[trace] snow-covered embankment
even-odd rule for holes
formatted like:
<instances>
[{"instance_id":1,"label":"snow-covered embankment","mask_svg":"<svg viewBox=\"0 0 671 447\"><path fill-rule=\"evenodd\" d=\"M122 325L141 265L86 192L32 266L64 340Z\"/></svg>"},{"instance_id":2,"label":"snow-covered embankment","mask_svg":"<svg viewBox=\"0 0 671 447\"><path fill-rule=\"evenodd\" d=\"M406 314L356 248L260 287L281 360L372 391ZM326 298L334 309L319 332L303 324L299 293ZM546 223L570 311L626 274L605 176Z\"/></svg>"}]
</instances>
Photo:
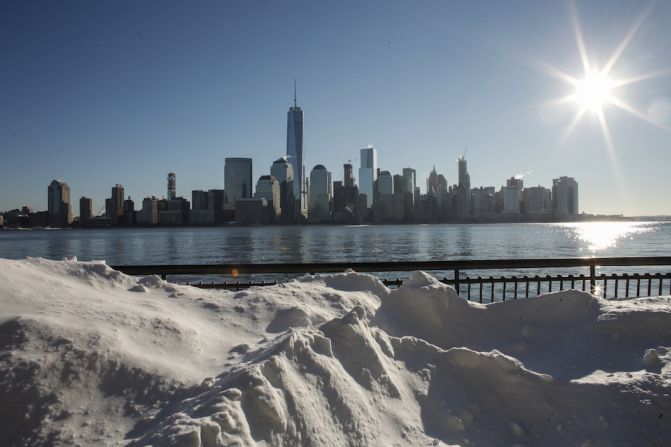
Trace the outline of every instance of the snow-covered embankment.
<instances>
[{"instance_id":1,"label":"snow-covered embankment","mask_svg":"<svg viewBox=\"0 0 671 447\"><path fill-rule=\"evenodd\" d=\"M18 261L0 260L0 436L7 445L69 444L92 445L137 444L198 446L239 445L669 445L671 429L671 298L662 297L610 302L569 290L533 299L484 306L468 303L430 276L416 271L401 289L389 290L371 276L354 273L308 277L286 284L235 293L203 290L170 284L155 277L133 278L114 271L102 263L32 259Z\"/></svg>"}]
</instances>

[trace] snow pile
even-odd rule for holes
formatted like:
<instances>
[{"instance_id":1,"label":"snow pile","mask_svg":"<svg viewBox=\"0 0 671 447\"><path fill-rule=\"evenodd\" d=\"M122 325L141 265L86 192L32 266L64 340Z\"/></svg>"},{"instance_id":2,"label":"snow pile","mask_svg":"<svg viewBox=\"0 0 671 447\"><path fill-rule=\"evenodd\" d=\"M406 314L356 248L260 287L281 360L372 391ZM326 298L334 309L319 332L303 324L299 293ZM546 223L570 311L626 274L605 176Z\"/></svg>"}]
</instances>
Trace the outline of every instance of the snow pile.
<instances>
[{"instance_id":1,"label":"snow pile","mask_svg":"<svg viewBox=\"0 0 671 447\"><path fill-rule=\"evenodd\" d=\"M115 272L103 263L31 259L19 261L0 260L0 436L5 445L169 445L192 446L247 445L413 445L584 445L668 445L671 431L671 297L660 297L611 302L570 290L529 300L482 305L469 303L429 275L416 271L400 289L390 290L373 277L352 272L303 278L289 283L235 293L203 290L167 283L156 277L134 278Z\"/></svg>"}]
</instances>

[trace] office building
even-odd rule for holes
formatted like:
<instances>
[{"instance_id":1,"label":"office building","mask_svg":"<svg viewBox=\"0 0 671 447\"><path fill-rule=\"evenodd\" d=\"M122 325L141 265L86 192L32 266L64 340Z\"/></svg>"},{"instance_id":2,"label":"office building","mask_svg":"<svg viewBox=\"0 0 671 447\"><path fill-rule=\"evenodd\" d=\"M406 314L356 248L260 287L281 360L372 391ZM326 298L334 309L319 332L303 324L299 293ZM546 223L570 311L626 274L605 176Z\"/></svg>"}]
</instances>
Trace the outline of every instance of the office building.
<instances>
[{"instance_id":1,"label":"office building","mask_svg":"<svg viewBox=\"0 0 671 447\"><path fill-rule=\"evenodd\" d=\"M346 163L342 166L344 167L344 171L343 186L347 188L353 188L355 185L355 179L353 173L353 165L350 163Z\"/></svg>"},{"instance_id":2,"label":"office building","mask_svg":"<svg viewBox=\"0 0 671 447\"><path fill-rule=\"evenodd\" d=\"M170 172L167 177L167 200L173 200L177 197L176 194L176 174L172 172Z\"/></svg>"},{"instance_id":3,"label":"office building","mask_svg":"<svg viewBox=\"0 0 671 447\"><path fill-rule=\"evenodd\" d=\"M579 214L578 197L578 184L574 178L563 176L557 179L553 179L552 194L553 210L556 215L575 215Z\"/></svg>"},{"instance_id":4,"label":"office building","mask_svg":"<svg viewBox=\"0 0 671 447\"><path fill-rule=\"evenodd\" d=\"M378 195L388 194L394 194L394 184L392 174L388 171L380 171L377 181Z\"/></svg>"},{"instance_id":5,"label":"office building","mask_svg":"<svg viewBox=\"0 0 671 447\"><path fill-rule=\"evenodd\" d=\"M512 177L506 181L506 186L501 188L502 204L502 212L504 213L515 214L520 213L520 207L522 199L523 180Z\"/></svg>"},{"instance_id":6,"label":"office building","mask_svg":"<svg viewBox=\"0 0 671 447\"><path fill-rule=\"evenodd\" d=\"M279 205L282 219L287 222L294 220L295 215L294 176L293 166L289 162L287 157L282 157L274 161L271 167L271 176L275 178L279 185L280 189L280 201Z\"/></svg>"},{"instance_id":7,"label":"office building","mask_svg":"<svg viewBox=\"0 0 671 447\"><path fill-rule=\"evenodd\" d=\"M470 181L470 175L467 168L467 161L463 155L458 158L458 183L454 189L455 199L455 210L457 219L463 219L470 215L470 198L471 194Z\"/></svg>"},{"instance_id":8,"label":"office building","mask_svg":"<svg viewBox=\"0 0 671 447\"><path fill-rule=\"evenodd\" d=\"M429 175L427 179L427 196L436 198L436 204L441 207L443 203L446 199L447 193L447 180L442 174L438 174L434 165L433 169Z\"/></svg>"},{"instance_id":9,"label":"office building","mask_svg":"<svg viewBox=\"0 0 671 447\"><path fill-rule=\"evenodd\" d=\"M522 195L522 200L524 213L529 214L542 214L551 212L552 207L551 196L551 191L548 189L539 185L535 187L529 187L524 189Z\"/></svg>"},{"instance_id":10,"label":"office building","mask_svg":"<svg viewBox=\"0 0 671 447\"><path fill-rule=\"evenodd\" d=\"M79 203L79 220L80 224L85 224L92 216L92 199L87 197L81 196Z\"/></svg>"},{"instance_id":11,"label":"office building","mask_svg":"<svg viewBox=\"0 0 671 447\"><path fill-rule=\"evenodd\" d=\"M71 224L72 219L71 215L70 194L70 188L66 183L60 180L53 180L48 188L48 222L51 227L64 227Z\"/></svg>"},{"instance_id":12,"label":"office building","mask_svg":"<svg viewBox=\"0 0 671 447\"><path fill-rule=\"evenodd\" d=\"M495 187L480 187L471 189L470 206L470 212L473 216L477 217L490 215L495 213L496 209L496 196Z\"/></svg>"},{"instance_id":13,"label":"office building","mask_svg":"<svg viewBox=\"0 0 671 447\"><path fill-rule=\"evenodd\" d=\"M191 209L189 215L189 223L192 225L212 225L215 221L215 216L214 209L210 209L210 192L199 190L193 190L192 193Z\"/></svg>"},{"instance_id":14,"label":"office building","mask_svg":"<svg viewBox=\"0 0 671 447\"><path fill-rule=\"evenodd\" d=\"M281 211L280 186L277 180L271 175L263 175L257 180L255 195L254 193L254 198L263 198L267 200L267 205L272 208L273 219L279 217Z\"/></svg>"},{"instance_id":15,"label":"office building","mask_svg":"<svg viewBox=\"0 0 671 447\"><path fill-rule=\"evenodd\" d=\"M143 199L142 208L138 216L137 223L141 225L154 225L158 224L158 199L154 196Z\"/></svg>"},{"instance_id":16,"label":"office building","mask_svg":"<svg viewBox=\"0 0 671 447\"><path fill-rule=\"evenodd\" d=\"M330 221L330 204L332 193L331 173L322 165L318 164L313 169L310 174L309 214L308 214L310 222L323 222Z\"/></svg>"},{"instance_id":17,"label":"office building","mask_svg":"<svg viewBox=\"0 0 671 447\"><path fill-rule=\"evenodd\" d=\"M175 199L158 201L158 225L165 225L174 226L181 225L187 225L189 221L190 205L189 201L181 197L176 197Z\"/></svg>"},{"instance_id":18,"label":"office building","mask_svg":"<svg viewBox=\"0 0 671 447\"><path fill-rule=\"evenodd\" d=\"M366 195L365 207L369 209L372 205L374 200L375 182L377 179L377 150L372 146L360 150L359 186L359 193Z\"/></svg>"},{"instance_id":19,"label":"office building","mask_svg":"<svg viewBox=\"0 0 671 447\"><path fill-rule=\"evenodd\" d=\"M343 181L339 181L333 182L333 199L332 208L334 221L340 223L356 223L356 211L358 195L358 188L355 184L353 173L353 166L349 163L343 164L344 174Z\"/></svg>"},{"instance_id":20,"label":"office building","mask_svg":"<svg viewBox=\"0 0 671 447\"><path fill-rule=\"evenodd\" d=\"M252 180L252 158L245 158L238 157L234 158L225 158L225 172L224 185L225 197L225 207L228 209L234 209L237 200L248 198L252 198L253 191Z\"/></svg>"},{"instance_id":21,"label":"office building","mask_svg":"<svg viewBox=\"0 0 671 447\"><path fill-rule=\"evenodd\" d=\"M289 108L287 115L287 148L286 153L287 159L292 167L294 181L293 186L293 195L297 204L295 212L300 213L307 207L307 194L305 182L304 161L303 132L304 111L297 106L296 95L296 89L294 83L294 105Z\"/></svg>"},{"instance_id":22,"label":"office building","mask_svg":"<svg viewBox=\"0 0 671 447\"><path fill-rule=\"evenodd\" d=\"M211 210L213 213L214 224L219 225L227 220L226 216L225 205L225 191L222 189L209 189L208 192L208 210ZM233 219L232 216L228 221Z\"/></svg>"},{"instance_id":23,"label":"office building","mask_svg":"<svg viewBox=\"0 0 671 447\"><path fill-rule=\"evenodd\" d=\"M124 187L120 184L116 184L111 190L111 196L109 204L110 209L110 213L107 217L111 218L112 225L116 225L121 223L123 212L124 191Z\"/></svg>"},{"instance_id":24,"label":"office building","mask_svg":"<svg viewBox=\"0 0 671 447\"><path fill-rule=\"evenodd\" d=\"M191 208L194 210L207 210L209 205L209 199L207 191L199 190L193 190L192 195Z\"/></svg>"},{"instance_id":25,"label":"office building","mask_svg":"<svg viewBox=\"0 0 671 447\"><path fill-rule=\"evenodd\" d=\"M134 202L130 196L123 202L123 212L121 222L124 225L130 226L136 224L136 218L134 206Z\"/></svg>"}]
</instances>

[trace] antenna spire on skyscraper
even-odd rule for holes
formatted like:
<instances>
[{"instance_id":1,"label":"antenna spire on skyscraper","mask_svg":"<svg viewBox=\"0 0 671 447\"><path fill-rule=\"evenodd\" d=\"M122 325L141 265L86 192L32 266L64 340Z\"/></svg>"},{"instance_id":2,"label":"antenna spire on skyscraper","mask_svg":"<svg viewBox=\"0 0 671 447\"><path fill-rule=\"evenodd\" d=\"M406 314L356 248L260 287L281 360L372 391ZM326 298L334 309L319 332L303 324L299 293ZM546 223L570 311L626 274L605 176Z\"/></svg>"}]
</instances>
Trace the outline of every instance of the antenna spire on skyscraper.
<instances>
[{"instance_id":1,"label":"antenna spire on skyscraper","mask_svg":"<svg viewBox=\"0 0 671 447\"><path fill-rule=\"evenodd\" d=\"M294 78L294 107L297 107L297 102L296 85L296 78Z\"/></svg>"}]
</instances>

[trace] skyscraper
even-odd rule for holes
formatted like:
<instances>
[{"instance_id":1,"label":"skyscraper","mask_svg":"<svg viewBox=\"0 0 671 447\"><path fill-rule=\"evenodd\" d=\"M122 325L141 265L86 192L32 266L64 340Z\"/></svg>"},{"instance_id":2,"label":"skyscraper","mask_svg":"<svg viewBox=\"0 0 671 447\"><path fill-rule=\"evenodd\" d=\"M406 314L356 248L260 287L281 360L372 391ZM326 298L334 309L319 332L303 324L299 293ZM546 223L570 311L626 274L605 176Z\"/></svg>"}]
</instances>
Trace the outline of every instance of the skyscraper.
<instances>
[{"instance_id":1,"label":"skyscraper","mask_svg":"<svg viewBox=\"0 0 671 447\"><path fill-rule=\"evenodd\" d=\"M66 183L60 180L53 180L48 188L48 219L50 227L63 227L69 225L72 220L71 216L70 197L70 188Z\"/></svg>"},{"instance_id":2,"label":"skyscraper","mask_svg":"<svg viewBox=\"0 0 671 447\"><path fill-rule=\"evenodd\" d=\"M393 177L389 171L381 171L378 177L378 192L380 195L387 194L393 194L394 190L393 183Z\"/></svg>"},{"instance_id":3,"label":"skyscraper","mask_svg":"<svg viewBox=\"0 0 671 447\"><path fill-rule=\"evenodd\" d=\"M556 214L563 215L575 215L579 214L578 199L578 184L574 178L563 176L557 179L553 179L552 194L553 210Z\"/></svg>"},{"instance_id":4,"label":"skyscraper","mask_svg":"<svg viewBox=\"0 0 671 447\"><path fill-rule=\"evenodd\" d=\"M79 207L80 209L79 216L80 220L80 224L85 224L92 216L92 199L82 196L80 199L80 203Z\"/></svg>"},{"instance_id":5,"label":"skyscraper","mask_svg":"<svg viewBox=\"0 0 671 447\"><path fill-rule=\"evenodd\" d=\"M224 178L225 203L227 209L233 209L237 200L248 198L252 198L252 158L225 158L225 180Z\"/></svg>"},{"instance_id":6,"label":"skyscraper","mask_svg":"<svg viewBox=\"0 0 671 447\"><path fill-rule=\"evenodd\" d=\"M377 179L377 152L373 146L368 147L360 150L359 186L359 192L366 195L366 207L369 208L372 206L374 198L374 183Z\"/></svg>"},{"instance_id":7,"label":"skyscraper","mask_svg":"<svg viewBox=\"0 0 671 447\"><path fill-rule=\"evenodd\" d=\"M272 206L273 211L272 216L273 219L279 217L281 212L280 185L274 176L270 175L263 175L257 180L254 198L259 198L266 199L268 206Z\"/></svg>"},{"instance_id":8,"label":"skyscraper","mask_svg":"<svg viewBox=\"0 0 671 447\"><path fill-rule=\"evenodd\" d=\"M464 187L468 190L470 190L470 176L467 169L467 162L464 156L460 156L458 159L458 185Z\"/></svg>"},{"instance_id":9,"label":"skyscraper","mask_svg":"<svg viewBox=\"0 0 671 447\"><path fill-rule=\"evenodd\" d=\"M174 200L176 197L176 174L172 172L171 171L168 175L167 180L168 184L167 185L167 200Z\"/></svg>"},{"instance_id":10,"label":"skyscraper","mask_svg":"<svg viewBox=\"0 0 671 447\"><path fill-rule=\"evenodd\" d=\"M280 213L284 221L291 221L295 216L294 212L295 206L294 191L293 187L294 181L294 177L293 168L286 157L282 157L275 161L271 167L271 175L278 181L280 188Z\"/></svg>"},{"instance_id":11,"label":"skyscraper","mask_svg":"<svg viewBox=\"0 0 671 447\"><path fill-rule=\"evenodd\" d=\"M110 213L109 217L110 217L113 225L119 224L122 218L123 214L124 191L124 187L120 184L116 184L111 190Z\"/></svg>"},{"instance_id":12,"label":"skyscraper","mask_svg":"<svg viewBox=\"0 0 671 447\"><path fill-rule=\"evenodd\" d=\"M456 208L457 218L464 218L470 214L470 176L467 167L467 161L463 155L458 157L458 184L456 190Z\"/></svg>"},{"instance_id":13,"label":"skyscraper","mask_svg":"<svg viewBox=\"0 0 671 447\"><path fill-rule=\"evenodd\" d=\"M344 186L349 188L354 187L355 182L354 180L353 171L353 167L351 163L347 163L343 165L344 169Z\"/></svg>"},{"instance_id":14,"label":"skyscraper","mask_svg":"<svg viewBox=\"0 0 671 447\"><path fill-rule=\"evenodd\" d=\"M306 206L306 196L303 151L303 123L304 117L303 110L297 106L296 93L296 86L294 81L294 105L289 108L287 115L287 156L288 162L292 165L294 177L293 192L294 197L298 205L296 211L299 214Z\"/></svg>"},{"instance_id":15,"label":"skyscraper","mask_svg":"<svg viewBox=\"0 0 671 447\"><path fill-rule=\"evenodd\" d=\"M330 202L332 195L331 173L322 165L318 164L313 169L310 174L309 217L310 221L317 222L322 222L330 220Z\"/></svg>"}]
</instances>

